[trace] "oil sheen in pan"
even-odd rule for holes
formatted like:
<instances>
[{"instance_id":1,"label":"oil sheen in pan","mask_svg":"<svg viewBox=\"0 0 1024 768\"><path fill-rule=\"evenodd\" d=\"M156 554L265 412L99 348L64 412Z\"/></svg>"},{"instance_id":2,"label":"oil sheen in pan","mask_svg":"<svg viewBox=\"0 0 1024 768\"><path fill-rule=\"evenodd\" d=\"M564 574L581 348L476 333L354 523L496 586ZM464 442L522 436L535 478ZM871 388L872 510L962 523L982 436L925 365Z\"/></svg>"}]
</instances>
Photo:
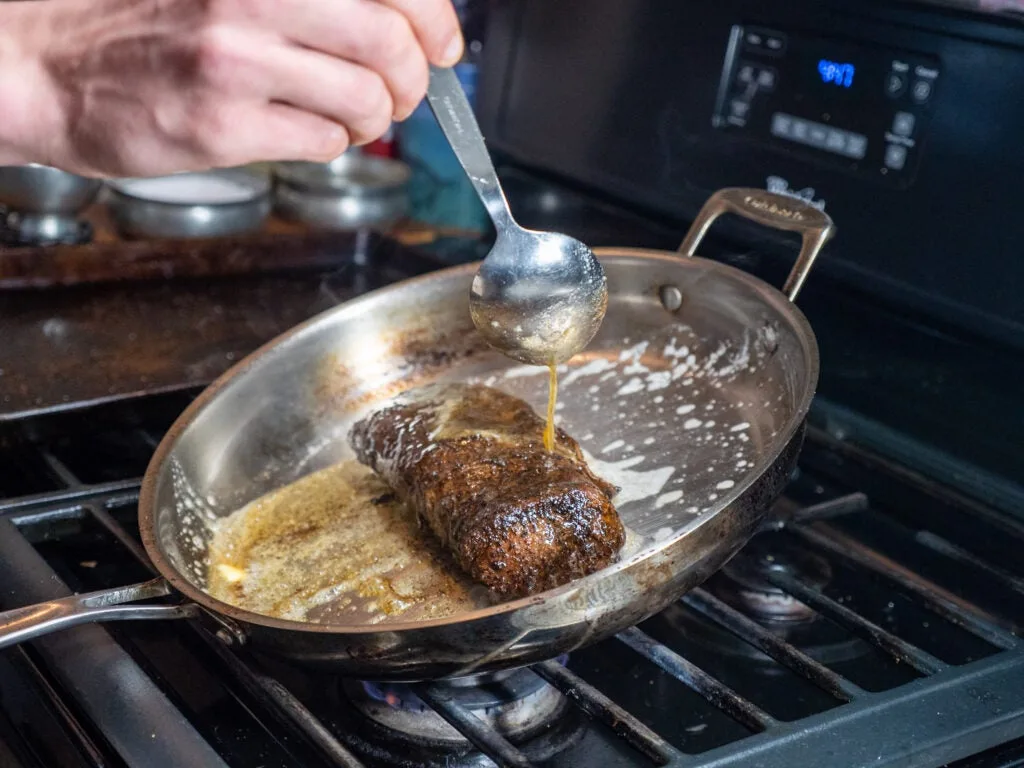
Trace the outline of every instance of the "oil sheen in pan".
<instances>
[{"instance_id":1,"label":"oil sheen in pan","mask_svg":"<svg viewBox=\"0 0 1024 768\"><path fill-rule=\"evenodd\" d=\"M465 578L424 527L419 526L415 514L398 501L378 475L352 459L313 473L254 501L219 522L210 549L209 590L214 597L247 610L281 618L329 623L378 623L389 620L412 621L444 617L487 604L487 590Z\"/></svg>"}]
</instances>

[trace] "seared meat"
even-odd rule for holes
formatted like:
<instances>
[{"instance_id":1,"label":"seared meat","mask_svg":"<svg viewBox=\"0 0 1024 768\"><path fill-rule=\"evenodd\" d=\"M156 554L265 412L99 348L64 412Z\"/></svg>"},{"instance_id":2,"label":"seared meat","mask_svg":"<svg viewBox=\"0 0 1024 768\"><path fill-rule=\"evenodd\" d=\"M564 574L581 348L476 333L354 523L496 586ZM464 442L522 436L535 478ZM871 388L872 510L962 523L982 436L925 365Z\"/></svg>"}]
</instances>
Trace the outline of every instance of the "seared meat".
<instances>
[{"instance_id":1,"label":"seared meat","mask_svg":"<svg viewBox=\"0 0 1024 768\"><path fill-rule=\"evenodd\" d=\"M349 439L360 461L374 469L419 515L468 574L503 597L517 597L556 587L611 564L625 540L624 529L611 501L616 489L593 474L586 465L578 444L559 428L553 453L545 451L542 442L543 421L525 402L493 388L467 385L440 385L410 392L353 426Z\"/></svg>"}]
</instances>

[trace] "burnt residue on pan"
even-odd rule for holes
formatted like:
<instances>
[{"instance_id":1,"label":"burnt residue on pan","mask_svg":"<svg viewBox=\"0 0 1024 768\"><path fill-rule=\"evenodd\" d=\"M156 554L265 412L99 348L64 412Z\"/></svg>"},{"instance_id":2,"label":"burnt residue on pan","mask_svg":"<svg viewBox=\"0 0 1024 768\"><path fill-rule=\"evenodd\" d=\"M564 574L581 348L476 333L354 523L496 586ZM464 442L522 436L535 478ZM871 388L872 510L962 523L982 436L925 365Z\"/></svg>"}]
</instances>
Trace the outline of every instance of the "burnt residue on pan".
<instances>
[{"instance_id":1,"label":"burnt residue on pan","mask_svg":"<svg viewBox=\"0 0 1024 768\"><path fill-rule=\"evenodd\" d=\"M451 326L449 319L421 317L400 333L382 335L374 340L374 346L363 359L356 361L333 354L325 355L320 365L314 388L314 398L322 412L343 412L362 413L371 405L391 398L407 390L445 377L446 372L463 368L478 359L491 358L490 365L500 364L503 359L491 349L473 327L467 311L465 321L454 330L439 334L436 328ZM376 370L382 364L389 369L389 382L382 382Z\"/></svg>"}]
</instances>

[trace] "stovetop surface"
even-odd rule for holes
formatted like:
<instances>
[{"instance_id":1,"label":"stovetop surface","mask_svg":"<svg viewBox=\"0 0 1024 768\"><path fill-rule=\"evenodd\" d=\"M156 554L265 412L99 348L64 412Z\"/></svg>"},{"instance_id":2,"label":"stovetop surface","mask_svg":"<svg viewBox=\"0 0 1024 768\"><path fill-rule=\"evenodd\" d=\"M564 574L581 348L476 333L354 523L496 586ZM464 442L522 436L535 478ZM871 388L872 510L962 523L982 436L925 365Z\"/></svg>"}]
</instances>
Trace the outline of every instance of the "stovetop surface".
<instances>
[{"instance_id":1,"label":"stovetop surface","mask_svg":"<svg viewBox=\"0 0 1024 768\"><path fill-rule=\"evenodd\" d=\"M399 280L437 268L441 262L425 251L407 248L375 233L361 232L274 239L251 244L227 241L221 260L245 263L244 248L267 250L266 242L279 242L280 249L292 249L296 261L317 262L320 266L187 279L133 279L131 258L124 267L125 279L60 287L0 291L5 343L0 346L0 422L15 421L51 412L112 403L160 391L187 390L202 387L259 346L313 316L347 300ZM466 260L477 258L479 244L472 240L445 243L445 250ZM212 259L209 242L190 251L178 243L175 247L197 263ZM160 262L159 249L154 247L145 258Z\"/></svg>"},{"instance_id":2,"label":"stovetop surface","mask_svg":"<svg viewBox=\"0 0 1024 768\"><path fill-rule=\"evenodd\" d=\"M568 703L505 763L542 766L939 766L995 768L1024 764L1024 651L1019 640L1024 599L1019 439L1024 410L1017 386L1024 372L1022 355L920 320L814 274L798 303L811 320L822 352L822 382L800 466L775 513L788 524L760 533L732 564L675 605L628 632L568 655L564 674L540 664L529 673L560 680ZM135 522L138 480L164 430L204 384L257 345L321 310L394 280L483 257L487 243L451 239L414 252L381 241L330 269L269 276L11 294L4 299L12 344L0 372L5 417L0 439L0 603L3 608L150 578ZM352 704L339 678L224 647L205 626L187 620L80 627L0 653L0 766L350 766L407 765L491 765L478 751L451 753L376 740L380 734ZM674 249L684 233L673 224L642 217L513 172L505 176L512 207L525 225L562 229L591 243ZM787 259L723 238L710 238L706 252L779 284ZM32 339L56 355L27 355ZM756 590L745 589L752 568Z\"/></svg>"},{"instance_id":3,"label":"stovetop surface","mask_svg":"<svg viewBox=\"0 0 1024 768\"><path fill-rule=\"evenodd\" d=\"M991 504L936 483L909 467L838 436L832 410L811 429L798 471L775 512L789 524L761 534L724 570L678 603L626 633L568 655L570 704L520 750L537 766L668 764L682 766L900 765L1004 768L1024 760L1024 653L1016 637L1024 611L1024 575L1018 561L1024 533L1021 523ZM404 765L489 765L479 752L452 754L373 741L377 732L351 704L339 678L223 647L206 628L190 621L134 622L75 628L0 654L0 764L13 766L188 765L277 766L386 765L385 751ZM120 399L104 406L7 422L0 448L0 600L5 608L79 591L122 585L149 578L135 523L138 480L163 432L198 389L194 386L178 392ZM927 327L900 340L887 339L890 320L912 329L906 318L892 318L824 289L802 301L822 342L824 396L894 411L887 426L919 425L918 438L932 446L957 433L995 470L1001 469L994 413L980 436L963 430L957 407L949 407L951 425L923 414L932 402L950 403L950 394L939 389L904 391L908 376L891 368L884 391L856 382L874 382L887 368L883 354L893 345L928 358L952 348L967 360L977 349ZM351 265L330 274L296 278L330 303L417 271L480 257L482 245L448 242L410 260ZM967 404L979 418L998 405L1021 405L977 371L962 372L952 385L975 393ZM721 255L769 271L777 267L752 254L722 248ZM610 217L596 226L611 243L630 231ZM761 574L754 604L743 593L744 566ZM676 233L650 226L644 244L667 246ZM796 593L814 619L789 621ZM766 563L783 571L764 586ZM928 366L926 380L948 374ZM994 498L1013 500L998 483ZM756 613L767 602L772 619Z\"/></svg>"}]
</instances>

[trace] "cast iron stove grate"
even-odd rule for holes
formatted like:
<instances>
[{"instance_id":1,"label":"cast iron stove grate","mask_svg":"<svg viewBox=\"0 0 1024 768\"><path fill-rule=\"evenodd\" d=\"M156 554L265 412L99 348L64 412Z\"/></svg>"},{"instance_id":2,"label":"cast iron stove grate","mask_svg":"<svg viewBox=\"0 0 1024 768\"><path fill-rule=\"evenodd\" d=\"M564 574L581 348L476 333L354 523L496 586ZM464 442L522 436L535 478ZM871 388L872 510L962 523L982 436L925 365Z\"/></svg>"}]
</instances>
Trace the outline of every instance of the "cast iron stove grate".
<instances>
[{"instance_id":1,"label":"cast iron stove grate","mask_svg":"<svg viewBox=\"0 0 1024 768\"><path fill-rule=\"evenodd\" d=\"M462 705L449 686L427 683L411 688L416 700L448 722L474 746L452 757L412 747L365 749L370 725L345 703L342 681L252 656L244 647L229 648L231 632L205 621L132 622L75 628L0 653L0 763L31 766L374 766L386 759L405 765L547 765L786 766L939 766L974 754L958 766L1004 766L1023 753L1014 742L1024 736L1024 643L1018 637L1024 610L1024 573L1019 562L1024 526L812 429L798 471L772 522L719 574L659 615L608 640L522 672L565 699L559 719L515 745ZM6 450L0 507L0 577L4 608L145 579L150 572L134 523L138 478L166 423L103 434L86 434Z\"/></svg>"}]
</instances>

